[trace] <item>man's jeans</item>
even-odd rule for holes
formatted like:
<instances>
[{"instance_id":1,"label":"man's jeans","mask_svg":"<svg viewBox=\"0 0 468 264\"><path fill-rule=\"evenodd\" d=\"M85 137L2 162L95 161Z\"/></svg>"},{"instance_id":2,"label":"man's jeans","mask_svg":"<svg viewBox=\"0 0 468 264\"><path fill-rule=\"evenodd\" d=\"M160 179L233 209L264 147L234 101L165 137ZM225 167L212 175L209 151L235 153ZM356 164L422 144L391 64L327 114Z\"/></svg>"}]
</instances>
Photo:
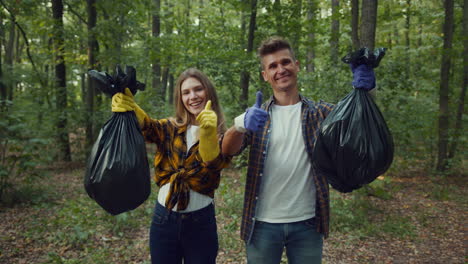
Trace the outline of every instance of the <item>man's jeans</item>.
<instances>
[{"instance_id":1,"label":"man's jeans","mask_svg":"<svg viewBox=\"0 0 468 264\"><path fill-rule=\"evenodd\" d=\"M181 264L183 259L185 264L215 264L218 250L218 240L214 206L213 204L196 211L187 213L168 212L166 208L157 203L150 230L150 248L152 264Z\"/></svg>"},{"instance_id":2,"label":"man's jeans","mask_svg":"<svg viewBox=\"0 0 468 264\"><path fill-rule=\"evenodd\" d=\"M275 224L257 221L254 226L254 230L251 241L246 245L248 264L278 264L280 263L284 247L286 248L286 252L289 264L312 264L321 263L323 242L323 235L316 231L315 218L299 222L280 224Z\"/></svg>"}]
</instances>

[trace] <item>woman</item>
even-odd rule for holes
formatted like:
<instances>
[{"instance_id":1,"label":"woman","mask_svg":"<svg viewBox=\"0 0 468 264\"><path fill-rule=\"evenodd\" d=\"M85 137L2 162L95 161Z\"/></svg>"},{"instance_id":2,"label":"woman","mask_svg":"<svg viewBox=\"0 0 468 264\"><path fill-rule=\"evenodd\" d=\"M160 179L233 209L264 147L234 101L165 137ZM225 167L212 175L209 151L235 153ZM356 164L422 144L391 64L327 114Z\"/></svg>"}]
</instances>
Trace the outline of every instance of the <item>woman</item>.
<instances>
[{"instance_id":1,"label":"woman","mask_svg":"<svg viewBox=\"0 0 468 264\"><path fill-rule=\"evenodd\" d=\"M214 86L205 74L198 70L192 68L183 72L179 77L175 88L174 99L176 111L175 117L156 120L149 117L134 101L130 91L126 89L126 94L119 93L112 98L112 112L135 111L139 123L146 141L157 144L157 152L154 159L155 171L154 179L160 188L150 231L150 247L152 264L180 264L183 260L185 264L199 263L204 264L215 263L218 249L218 240L213 200L215 189L219 186L220 176L220 171L229 164L230 159L220 154L218 141L218 137L223 134L226 129L223 117Z\"/></svg>"}]
</instances>

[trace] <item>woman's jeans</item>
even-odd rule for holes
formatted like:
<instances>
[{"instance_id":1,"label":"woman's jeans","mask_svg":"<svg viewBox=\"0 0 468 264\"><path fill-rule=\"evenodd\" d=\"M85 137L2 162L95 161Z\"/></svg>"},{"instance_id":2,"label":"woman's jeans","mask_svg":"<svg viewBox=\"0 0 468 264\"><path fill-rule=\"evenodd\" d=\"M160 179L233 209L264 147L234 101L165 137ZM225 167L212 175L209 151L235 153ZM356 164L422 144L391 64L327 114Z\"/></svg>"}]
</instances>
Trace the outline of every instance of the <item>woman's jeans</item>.
<instances>
[{"instance_id":1,"label":"woman's jeans","mask_svg":"<svg viewBox=\"0 0 468 264\"><path fill-rule=\"evenodd\" d=\"M170 210L157 203L150 230L150 248L152 264L181 264L183 259L185 264L215 264L218 250L218 240L214 205L212 204L197 211L185 213L178 213Z\"/></svg>"},{"instance_id":2,"label":"woman's jeans","mask_svg":"<svg viewBox=\"0 0 468 264\"><path fill-rule=\"evenodd\" d=\"M314 264L321 263L322 256L323 236L316 231L315 219L313 218L308 220L292 223L276 224L257 221L255 224L253 234L250 243L246 244L248 264L279 264L283 253L283 249L286 248L286 252L289 264Z\"/></svg>"}]
</instances>

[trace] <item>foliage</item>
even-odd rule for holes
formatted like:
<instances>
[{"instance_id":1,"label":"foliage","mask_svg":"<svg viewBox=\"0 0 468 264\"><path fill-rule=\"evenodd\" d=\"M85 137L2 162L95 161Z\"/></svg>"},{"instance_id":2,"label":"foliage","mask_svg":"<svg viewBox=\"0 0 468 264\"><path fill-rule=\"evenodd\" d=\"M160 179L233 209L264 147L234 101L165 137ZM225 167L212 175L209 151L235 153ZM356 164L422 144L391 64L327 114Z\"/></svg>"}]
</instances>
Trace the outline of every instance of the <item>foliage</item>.
<instances>
[{"instance_id":1,"label":"foliage","mask_svg":"<svg viewBox=\"0 0 468 264\"><path fill-rule=\"evenodd\" d=\"M152 66L156 61L175 79L187 67L196 67L207 73L216 86L228 125L232 124L233 118L244 111L241 106L240 73L247 70L250 74L248 105L253 104L255 91L262 90L266 98L271 95L271 90L261 77L259 63L254 53L246 53L248 25L251 11L248 1L227 0L195 1L178 0L161 2L160 36L152 37L153 1L102 0L96 2L97 26L88 33L86 2L75 0L65 1L64 22L66 76L68 101L66 110L58 114L54 74L54 49L49 41L53 35L50 2L43 0L16 1L6 0L0 10L3 18L0 24L2 31L2 71L0 87L8 87L7 92L14 104L2 115L23 116L23 130L35 132L29 134L52 143L56 135L54 122L60 114L67 117L73 161L85 161L89 151L85 145L86 125L90 119L96 136L99 129L110 116L110 99L97 92L93 115L87 113L86 101L88 60L88 34L95 34L99 47L95 69L112 72L116 64L133 65L137 70L137 78L147 84L147 90L136 95L136 100L142 108L154 118L163 118L174 114L169 85L161 98L161 87L152 88ZM377 102L395 139L395 155L408 164L422 160L424 167L433 168L437 154L438 94L441 50L443 38L441 31L444 18L443 6L440 1L411 1L411 7L404 1L388 1L379 5L375 47L388 47L387 54L376 71L378 91ZM257 22L254 41L254 50L267 36L280 35L292 42L301 66L299 85L302 94L313 99L336 103L349 92L352 75L348 66L343 63L334 66L330 60L331 1L273 1L259 0L257 4ZM450 125L454 124L456 103L462 80L463 37L461 27L463 6L455 4L455 30L452 57L453 66L450 81ZM351 50L350 1L340 1L340 35L338 53L342 56ZM458 143L458 151L450 164L452 171L462 170L466 161L467 137L462 133ZM312 61L316 67L314 71L306 71L307 54L313 51L315 55ZM57 149L50 148L42 155L49 159L55 158ZM29 143L16 141L17 146L27 150ZM12 14L18 26L12 35ZM14 52L6 47L11 38ZM244 157L239 159L238 165L246 164ZM449 130L450 140L453 140L453 130ZM31 57L25 52L28 45ZM24 30L25 36L19 31L19 26Z\"/></svg>"},{"instance_id":2,"label":"foliage","mask_svg":"<svg viewBox=\"0 0 468 264\"><path fill-rule=\"evenodd\" d=\"M335 232L348 234L358 239L363 239L369 236L384 236L389 235L397 237L409 237L411 238L415 236L415 230L407 217L388 214L368 197L372 195L379 198L377 199L389 200L393 199L390 194L398 190L394 188L390 188L390 184L389 180L384 180L378 179L372 183L350 194L341 194L333 190L331 193L331 206L332 210L330 218L331 220L331 232Z\"/></svg>"},{"instance_id":3,"label":"foliage","mask_svg":"<svg viewBox=\"0 0 468 264\"><path fill-rule=\"evenodd\" d=\"M0 197L0 202L10 200L11 203L12 197L6 198L5 193L14 191L15 183L25 182L29 183L42 174L37 169L37 167L45 162L44 157L42 154L46 148L48 141L44 139L36 137L25 123L23 117L16 115L9 115L4 117L0 121Z\"/></svg>"}]
</instances>

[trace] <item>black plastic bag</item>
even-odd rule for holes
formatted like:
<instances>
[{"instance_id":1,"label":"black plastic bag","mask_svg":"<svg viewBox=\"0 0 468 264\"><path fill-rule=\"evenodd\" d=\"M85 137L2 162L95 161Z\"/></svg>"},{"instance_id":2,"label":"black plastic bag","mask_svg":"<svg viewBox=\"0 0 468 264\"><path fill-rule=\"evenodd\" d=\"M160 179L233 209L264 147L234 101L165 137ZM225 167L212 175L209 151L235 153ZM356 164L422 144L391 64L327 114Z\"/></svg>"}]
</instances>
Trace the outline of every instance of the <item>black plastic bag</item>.
<instances>
[{"instance_id":1,"label":"black plastic bag","mask_svg":"<svg viewBox=\"0 0 468 264\"><path fill-rule=\"evenodd\" d=\"M125 87L131 90L132 94L136 94L138 90L144 91L146 85L136 80L136 71L134 67L130 66L126 66L124 73L121 68L118 64L115 71L113 77L106 72L99 72L95 70L89 70L88 74L95 82L100 90L105 94L111 97L116 93L120 92L124 92Z\"/></svg>"},{"instance_id":2,"label":"black plastic bag","mask_svg":"<svg viewBox=\"0 0 468 264\"><path fill-rule=\"evenodd\" d=\"M342 61L347 64L348 64L352 63L356 65L366 64L375 68L377 67L384 56L387 49L385 48L379 48L375 49L373 53L370 53L369 49L367 48L362 48L360 49L349 53L342 58Z\"/></svg>"},{"instance_id":3,"label":"black plastic bag","mask_svg":"<svg viewBox=\"0 0 468 264\"><path fill-rule=\"evenodd\" d=\"M341 192L350 192L371 182L386 171L390 166L393 160L394 145L392 136L380 111L367 91L359 89L355 89L340 101L321 124L313 152L313 166L316 172L325 175L332 187ZM385 49L379 49L373 54L369 54L367 50L362 49L343 58L343 62L350 63L354 62L358 64L365 63L376 68L384 55Z\"/></svg>"},{"instance_id":4,"label":"black plastic bag","mask_svg":"<svg viewBox=\"0 0 468 264\"><path fill-rule=\"evenodd\" d=\"M141 130L134 112L124 112L122 113L113 113L112 117L105 123L92 149L88 162L84 182L85 188L88 195L110 214L115 215L137 208L150 196L150 174L145 143ZM88 74L97 82L102 92L110 96L123 91L127 86L135 94L138 90L143 90L145 85L136 80L136 73L133 67L127 66L124 74L118 65L114 76L92 70Z\"/></svg>"}]
</instances>

